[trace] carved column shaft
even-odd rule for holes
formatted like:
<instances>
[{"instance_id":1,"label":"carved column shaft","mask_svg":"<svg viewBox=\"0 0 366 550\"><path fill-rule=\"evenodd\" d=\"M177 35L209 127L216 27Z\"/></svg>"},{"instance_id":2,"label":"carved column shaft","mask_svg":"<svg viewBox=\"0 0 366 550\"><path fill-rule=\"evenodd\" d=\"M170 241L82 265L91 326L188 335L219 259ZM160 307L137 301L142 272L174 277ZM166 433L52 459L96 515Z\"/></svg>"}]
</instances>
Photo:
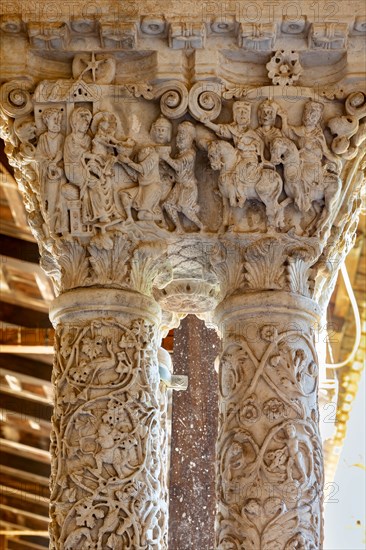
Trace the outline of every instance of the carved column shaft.
<instances>
[{"instance_id":1,"label":"carved column shaft","mask_svg":"<svg viewBox=\"0 0 366 550\"><path fill-rule=\"evenodd\" d=\"M52 307L51 318L56 328L56 351L53 379L55 387L55 409L53 418L51 496L51 547L59 549L92 548L105 549L146 548L167 549L166 533L167 517L166 486L164 456L164 432L161 428L161 416L164 412L161 402L157 349L159 340L160 307L152 300L132 292L107 289L83 289L65 293L56 299Z\"/></svg>"},{"instance_id":2,"label":"carved column shaft","mask_svg":"<svg viewBox=\"0 0 366 550\"><path fill-rule=\"evenodd\" d=\"M319 435L317 394L318 368L313 336L313 328L319 318L318 308L312 300L289 293L268 291L246 295L237 295L226 300L217 308L216 315L223 337L223 349L220 361L219 383L220 409L217 449L217 488L218 510L216 526L216 545L221 550L280 550L298 548L313 550L321 548L322 530L321 522L323 473L321 443Z\"/></svg>"}]
</instances>

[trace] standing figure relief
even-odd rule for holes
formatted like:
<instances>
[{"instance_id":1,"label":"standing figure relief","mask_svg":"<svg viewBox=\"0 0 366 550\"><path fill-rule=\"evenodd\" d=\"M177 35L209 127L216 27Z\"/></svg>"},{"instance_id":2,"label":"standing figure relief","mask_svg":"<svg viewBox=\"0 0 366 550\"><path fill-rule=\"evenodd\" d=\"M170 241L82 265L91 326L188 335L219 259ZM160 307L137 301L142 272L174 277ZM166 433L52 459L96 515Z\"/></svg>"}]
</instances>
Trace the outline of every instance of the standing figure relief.
<instances>
[{"instance_id":1,"label":"standing figure relief","mask_svg":"<svg viewBox=\"0 0 366 550\"><path fill-rule=\"evenodd\" d=\"M42 120L47 129L39 136L36 153L36 158L38 162L39 174L41 185L41 195L43 198L43 205L44 213L49 225L50 232L58 232L60 225L58 206L60 199L61 186L65 179L63 168L61 163L63 156L63 152L64 136L61 131L62 119L62 113L59 109L51 107L43 111L42 116Z\"/></svg>"},{"instance_id":2,"label":"standing figure relief","mask_svg":"<svg viewBox=\"0 0 366 550\"><path fill-rule=\"evenodd\" d=\"M179 124L176 140L178 152L177 156L173 159L166 150L161 157L174 171L175 175L175 184L168 196L163 206L175 225L178 233L183 233L183 227L179 219L179 212L184 215L201 229L203 229L203 225L197 215L199 211L197 182L194 170L195 168L196 153L193 145L196 131L192 123L186 121Z\"/></svg>"}]
</instances>

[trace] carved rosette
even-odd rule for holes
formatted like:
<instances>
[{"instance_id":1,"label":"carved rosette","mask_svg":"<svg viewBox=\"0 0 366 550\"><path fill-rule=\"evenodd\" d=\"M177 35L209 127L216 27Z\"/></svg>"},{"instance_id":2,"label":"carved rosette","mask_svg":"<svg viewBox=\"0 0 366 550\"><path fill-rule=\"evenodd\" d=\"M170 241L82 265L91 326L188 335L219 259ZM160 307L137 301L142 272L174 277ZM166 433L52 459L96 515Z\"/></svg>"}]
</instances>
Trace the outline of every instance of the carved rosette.
<instances>
[{"instance_id":1,"label":"carved rosette","mask_svg":"<svg viewBox=\"0 0 366 550\"><path fill-rule=\"evenodd\" d=\"M55 387L55 407L53 416L51 494L51 522L52 548L70 549L91 547L100 549L147 548L167 548L166 439L166 398L161 392L157 357L159 309L153 301L125 292L80 290L65 294L54 302L50 316L57 329L53 380Z\"/></svg>"},{"instance_id":2,"label":"carved rosette","mask_svg":"<svg viewBox=\"0 0 366 550\"><path fill-rule=\"evenodd\" d=\"M252 295L238 295L224 301L216 311L216 319L223 337L223 349L220 359L219 382L219 432L217 446L217 493L218 511L216 525L217 549L280 550L298 547L316 550L321 547L322 533L321 515L323 487L322 449L318 426L318 406L317 402L318 366L312 329L316 325L320 313L315 303L308 299L281 292L263 292Z\"/></svg>"}]
</instances>

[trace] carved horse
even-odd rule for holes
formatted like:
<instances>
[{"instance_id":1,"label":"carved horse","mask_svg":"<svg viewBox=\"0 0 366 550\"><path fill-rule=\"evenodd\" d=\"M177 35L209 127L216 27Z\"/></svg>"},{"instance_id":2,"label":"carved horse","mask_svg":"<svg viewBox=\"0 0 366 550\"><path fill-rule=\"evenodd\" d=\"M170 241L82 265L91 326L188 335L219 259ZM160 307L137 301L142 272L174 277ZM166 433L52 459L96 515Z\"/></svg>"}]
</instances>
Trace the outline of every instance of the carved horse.
<instances>
[{"instance_id":1,"label":"carved horse","mask_svg":"<svg viewBox=\"0 0 366 550\"><path fill-rule=\"evenodd\" d=\"M314 179L314 173L317 180L310 183L306 173L306 168L301 158L301 153L294 142L287 138L283 137L279 137L274 139L271 145L271 162L275 165L283 164L284 173L284 189L287 196L293 200L298 209L302 213L307 213L312 206L316 214L315 220L310 225L307 229L308 234L317 228L317 233L320 233L326 224L333 208L337 201L341 190L341 183L339 178L336 174L329 171L327 165L320 166L318 170L315 164L312 173ZM324 206L321 213L321 206L319 206L320 201L324 201Z\"/></svg>"},{"instance_id":2,"label":"carved horse","mask_svg":"<svg viewBox=\"0 0 366 550\"><path fill-rule=\"evenodd\" d=\"M261 201L266 206L267 223L268 227L281 228L283 224L283 206L278 202L282 191L283 185L281 177L274 169L266 168L263 164L244 160L240 152L228 142L223 140L217 140L209 143L207 150L210 163L212 168L220 171L219 182L219 189L223 202L223 219L222 228L229 227L229 218L232 207L243 207L246 201L252 199Z\"/></svg>"}]
</instances>

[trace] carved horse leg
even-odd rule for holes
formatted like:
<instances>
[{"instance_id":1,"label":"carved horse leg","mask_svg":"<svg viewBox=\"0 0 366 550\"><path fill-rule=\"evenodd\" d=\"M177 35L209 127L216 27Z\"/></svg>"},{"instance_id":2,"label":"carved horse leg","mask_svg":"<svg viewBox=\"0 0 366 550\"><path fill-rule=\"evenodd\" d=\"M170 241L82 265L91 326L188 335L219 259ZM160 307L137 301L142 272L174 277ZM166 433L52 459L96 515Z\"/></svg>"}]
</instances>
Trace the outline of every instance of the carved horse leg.
<instances>
[{"instance_id":1,"label":"carved horse leg","mask_svg":"<svg viewBox=\"0 0 366 550\"><path fill-rule=\"evenodd\" d=\"M191 221L195 223L199 228L201 230L205 229L202 223L199 219L195 211L191 208L183 208L182 211L185 216Z\"/></svg>"},{"instance_id":2,"label":"carved horse leg","mask_svg":"<svg viewBox=\"0 0 366 550\"><path fill-rule=\"evenodd\" d=\"M279 198L282 191L282 179L275 171L268 169L263 169L262 175L260 180L256 186L256 191L260 199L266 205L266 211L268 228L281 228L284 224L284 206L279 202Z\"/></svg>"},{"instance_id":3,"label":"carved horse leg","mask_svg":"<svg viewBox=\"0 0 366 550\"><path fill-rule=\"evenodd\" d=\"M181 223L179 218L178 211L173 204L167 202L164 204L164 208L171 219L175 225L178 233L182 233L184 232L183 227Z\"/></svg>"},{"instance_id":4,"label":"carved horse leg","mask_svg":"<svg viewBox=\"0 0 366 550\"><path fill-rule=\"evenodd\" d=\"M327 224L331 213L336 205L338 201L341 189L341 186L338 180L330 182L325 188L324 191L324 207L320 217L317 223L317 229L314 236L320 236L322 232Z\"/></svg>"}]
</instances>

